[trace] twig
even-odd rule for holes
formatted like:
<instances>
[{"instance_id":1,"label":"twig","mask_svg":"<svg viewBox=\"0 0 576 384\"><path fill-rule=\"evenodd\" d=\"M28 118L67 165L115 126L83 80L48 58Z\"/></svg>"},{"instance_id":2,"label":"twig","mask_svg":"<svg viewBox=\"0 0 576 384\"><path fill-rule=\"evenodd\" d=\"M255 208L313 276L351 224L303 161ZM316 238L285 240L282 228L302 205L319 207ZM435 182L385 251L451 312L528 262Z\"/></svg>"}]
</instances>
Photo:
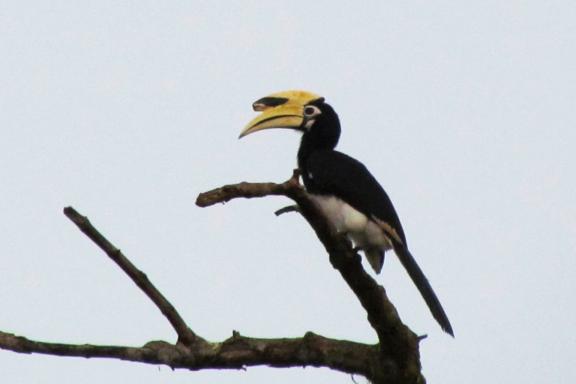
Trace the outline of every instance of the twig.
<instances>
[{"instance_id":1,"label":"twig","mask_svg":"<svg viewBox=\"0 0 576 384\"><path fill-rule=\"evenodd\" d=\"M300 212L298 205L290 205L285 207L284 207L274 212L276 216L279 216L286 213L295 212Z\"/></svg>"},{"instance_id":2,"label":"twig","mask_svg":"<svg viewBox=\"0 0 576 384\"><path fill-rule=\"evenodd\" d=\"M73 207L65 207L64 214L89 238L115 262L130 278L151 300L168 320L178 335L178 341L187 345L204 341L196 335L186 324L175 308L151 282L146 275L140 270L116 247L97 230L90 222L87 217L81 215Z\"/></svg>"}]
</instances>

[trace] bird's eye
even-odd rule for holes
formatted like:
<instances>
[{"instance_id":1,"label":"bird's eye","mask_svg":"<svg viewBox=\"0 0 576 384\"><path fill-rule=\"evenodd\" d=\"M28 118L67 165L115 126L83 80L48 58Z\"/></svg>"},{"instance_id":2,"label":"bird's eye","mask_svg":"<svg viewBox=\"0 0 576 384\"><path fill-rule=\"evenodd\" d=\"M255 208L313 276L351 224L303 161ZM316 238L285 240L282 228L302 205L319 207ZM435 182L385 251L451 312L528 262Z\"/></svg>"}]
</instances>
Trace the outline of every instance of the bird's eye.
<instances>
[{"instance_id":1,"label":"bird's eye","mask_svg":"<svg viewBox=\"0 0 576 384\"><path fill-rule=\"evenodd\" d=\"M320 114L321 112L319 108L315 106L309 105L311 106L306 106L304 109L304 115L307 117L312 117Z\"/></svg>"}]
</instances>

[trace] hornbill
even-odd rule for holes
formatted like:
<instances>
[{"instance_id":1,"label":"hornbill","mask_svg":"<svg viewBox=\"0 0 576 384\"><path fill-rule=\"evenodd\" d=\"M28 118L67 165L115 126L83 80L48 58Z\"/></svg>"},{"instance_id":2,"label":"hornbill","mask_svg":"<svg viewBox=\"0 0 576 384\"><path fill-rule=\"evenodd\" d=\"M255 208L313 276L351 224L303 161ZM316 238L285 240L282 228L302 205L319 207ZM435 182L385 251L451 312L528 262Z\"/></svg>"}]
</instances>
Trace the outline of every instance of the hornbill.
<instances>
[{"instance_id":1,"label":"hornbill","mask_svg":"<svg viewBox=\"0 0 576 384\"><path fill-rule=\"evenodd\" d=\"M453 336L453 331L449 320L430 284L408 249L405 235L397 214L386 192L362 163L351 157L335 150L341 131L338 115L323 97L306 91L283 91L260 99L253 103L253 111L262 112L247 125L240 135L240 138L258 131L271 128L288 128L303 132L297 156L298 165L304 185L312 198L334 228L340 233L346 234L353 242L356 248L363 250L369 263L376 273L380 273L384 260L384 253L388 250L393 249L427 304L432 314L443 330Z\"/></svg>"}]
</instances>

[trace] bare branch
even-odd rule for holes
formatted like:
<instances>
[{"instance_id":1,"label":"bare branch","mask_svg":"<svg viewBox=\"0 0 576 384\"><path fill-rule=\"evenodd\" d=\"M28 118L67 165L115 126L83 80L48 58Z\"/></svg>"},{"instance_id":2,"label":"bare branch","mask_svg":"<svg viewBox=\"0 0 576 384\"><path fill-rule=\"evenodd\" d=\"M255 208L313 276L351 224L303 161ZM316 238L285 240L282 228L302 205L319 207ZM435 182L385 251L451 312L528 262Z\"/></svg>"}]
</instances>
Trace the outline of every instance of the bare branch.
<instances>
[{"instance_id":1,"label":"bare branch","mask_svg":"<svg viewBox=\"0 0 576 384\"><path fill-rule=\"evenodd\" d=\"M227 185L199 194L196 201L196 205L200 207L207 207L219 203L224 203L236 198L254 198L275 195L289 196L293 194L301 193L305 193L299 182L299 170L294 170L293 176L287 181L281 184L273 183L251 183L243 182L236 184Z\"/></svg>"},{"instance_id":2,"label":"bare branch","mask_svg":"<svg viewBox=\"0 0 576 384\"><path fill-rule=\"evenodd\" d=\"M394 306L389 300L383 287L377 284L375 280L363 269L359 255L355 253L349 241L344 237L340 235L332 228L305 191L298 183L295 174L291 179L281 184L269 183L242 183L224 186L199 195L196 204L203 207L238 198L246 198L259 197L270 195L283 195L292 199L298 204L300 211L310 224L323 244L330 256L330 261L334 268L338 270L346 282L353 291L368 314L368 321L377 334L382 358L389 360L401 376L413 378L415 382L424 380L420 373L421 368L419 359L418 338L409 328L402 323Z\"/></svg>"},{"instance_id":3,"label":"bare branch","mask_svg":"<svg viewBox=\"0 0 576 384\"><path fill-rule=\"evenodd\" d=\"M370 373L378 370L379 364L375 347L353 342L329 339L309 332L301 338L264 339L244 337L235 332L232 337L220 343L197 343L191 346L175 345L162 341L149 342L142 347L106 346L84 344L80 345L40 342L0 331L0 348L26 354L34 353L61 356L92 358L110 358L150 364L165 365L174 368L193 370L210 369L242 369L248 366L266 365L274 367L291 367L302 366L325 367L352 374L359 374L369 377L377 377Z\"/></svg>"},{"instance_id":4,"label":"bare branch","mask_svg":"<svg viewBox=\"0 0 576 384\"><path fill-rule=\"evenodd\" d=\"M91 358L111 358L151 364L164 364L174 368L193 370L208 369L243 369L248 366L265 365L276 367L291 367L302 366L325 367L352 374L359 374L378 384L421 384L426 381L420 372L418 345L419 339L401 322L395 309L388 299L384 288L378 285L362 268L360 257L354 252L349 241L332 229L299 183L297 171L291 179L282 184L268 183L243 183L226 186L198 195L197 204L204 207L236 198L249 198L276 195L287 196L297 203L298 210L309 222L330 255L330 262L339 272L358 298L368 315L368 321L377 334L379 342L376 346L327 338L309 332L302 338L263 339L246 337L234 332L232 337L222 342L209 342L198 336L188 327L176 310L148 279L145 274L136 267L83 216L70 207L63 209L66 216L110 257L154 303L169 321L178 334L178 343L172 344L162 341L152 341L141 347L84 345L40 342L0 331L0 349L10 350L19 353L34 353Z\"/></svg>"},{"instance_id":5,"label":"bare branch","mask_svg":"<svg viewBox=\"0 0 576 384\"><path fill-rule=\"evenodd\" d=\"M87 217L81 215L73 207L65 207L64 214L89 238L113 260L130 278L151 300L168 320L178 335L178 341L187 345L204 341L196 335L187 325L174 307L154 285L150 281L147 276L126 258L123 253L101 234L90 222Z\"/></svg>"}]
</instances>

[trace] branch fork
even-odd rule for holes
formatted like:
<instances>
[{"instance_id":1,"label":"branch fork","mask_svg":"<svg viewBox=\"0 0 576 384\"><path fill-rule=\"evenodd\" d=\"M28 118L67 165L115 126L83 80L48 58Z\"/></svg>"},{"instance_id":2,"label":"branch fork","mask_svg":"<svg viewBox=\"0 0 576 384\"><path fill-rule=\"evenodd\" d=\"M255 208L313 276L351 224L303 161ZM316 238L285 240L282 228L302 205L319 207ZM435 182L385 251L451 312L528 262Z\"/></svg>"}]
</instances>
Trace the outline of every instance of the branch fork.
<instances>
[{"instance_id":1,"label":"branch fork","mask_svg":"<svg viewBox=\"0 0 576 384\"><path fill-rule=\"evenodd\" d=\"M80 345L42 342L0 331L0 348L20 353L36 353L63 356L110 358L150 364L162 364L175 368L192 370L209 369L244 369L249 366L265 365L273 367L300 367L304 366L325 367L347 373L363 375L374 383L425 383L420 364L418 344L420 339L401 322L396 310L387 297L385 290L363 269L360 258L348 240L333 230L299 182L299 173L296 169L291 178L283 183L246 183L230 184L199 194L195 203L200 207L205 207L239 198L255 198L273 195L288 197L297 204L276 211L277 215L294 211L300 212L312 227L328 253L331 264L341 275L367 312L368 322L374 330L379 342L373 345L327 338L310 332L299 338L262 339L243 336L235 330L231 337L221 342L210 342L193 332L172 304L130 260L92 225L88 219L71 207L64 208L64 213L79 229L114 261L156 306L171 325L177 336L177 342L173 344L165 341L151 341L141 347L109 346L84 344Z\"/></svg>"}]
</instances>

